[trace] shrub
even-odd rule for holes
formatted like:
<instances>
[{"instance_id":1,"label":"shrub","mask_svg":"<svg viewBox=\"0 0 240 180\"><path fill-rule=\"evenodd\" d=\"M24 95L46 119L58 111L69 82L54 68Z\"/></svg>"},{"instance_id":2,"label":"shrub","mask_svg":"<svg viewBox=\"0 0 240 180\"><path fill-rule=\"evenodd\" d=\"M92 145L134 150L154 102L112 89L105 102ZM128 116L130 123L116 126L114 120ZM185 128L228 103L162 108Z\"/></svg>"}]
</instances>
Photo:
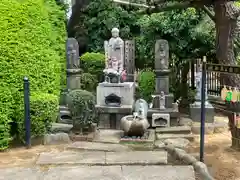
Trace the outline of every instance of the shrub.
<instances>
[{"instance_id":1,"label":"shrub","mask_svg":"<svg viewBox=\"0 0 240 180\"><path fill-rule=\"evenodd\" d=\"M21 114L21 110L23 106L23 77L28 76L30 80L30 87L31 93L36 92L50 93L51 94L59 95L60 89L60 84L62 67L65 60L64 49L65 51L65 39L66 35L65 24L65 12L56 4L55 0L26 0L22 1L14 0L0 0L0 25L1 29L0 38L0 70L1 68L0 77L1 81L0 86L4 90L0 92L0 96L5 98L9 105L5 110L7 115L4 119L8 119L5 124L9 121L16 122L17 126L22 124L23 120ZM7 92L8 90L12 95L8 97L2 92ZM1 101L0 105L2 105L2 97ZM13 108L15 112L11 112ZM1 116L3 116L2 111L1 112Z\"/></svg>"},{"instance_id":2,"label":"shrub","mask_svg":"<svg viewBox=\"0 0 240 180\"><path fill-rule=\"evenodd\" d=\"M96 76L98 81L100 81L103 75L103 71L105 67L105 55L100 53L92 53L86 52L88 53L83 54L80 59L81 59L82 65L82 69L83 67L84 72L89 73Z\"/></svg>"},{"instance_id":3,"label":"shrub","mask_svg":"<svg viewBox=\"0 0 240 180\"><path fill-rule=\"evenodd\" d=\"M89 73L83 73L81 76L81 89L83 89L91 92L95 92L96 90L97 84L98 82L95 76Z\"/></svg>"},{"instance_id":4,"label":"shrub","mask_svg":"<svg viewBox=\"0 0 240 180\"><path fill-rule=\"evenodd\" d=\"M51 129L52 125L52 123L56 121L58 113L58 107L59 105L58 96L51 94L44 93L38 92L40 93L33 93L30 97L30 108L31 128L31 137L40 137L46 133ZM24 124L22 121L19 127L18 125L19 136L22 141L24 141L25 133L25 129ZM22 112L22 117L24 120L24 109Z\"/></svg>"},{"instance_id":5,"label":"shrub","mask_svg":"<svg viewBox=\"0 0 240 180\"><path fill-rule=\"evenodd\" d=\"M12 98L11 92L8 91L0 86L0 92L2 96L1 95L0 108L0 151L3 150L7 149L10 141L11 139L10 132L10 128L11 118L13 111L11 108L12 102L13 96Z\"/></svg>"},{"instance_id":6,"label":"shrub","mask_svg":"<svg viewBox=\"0 0 240 180\"><path fill-rule=\"evenodd\" d=\"M154 93L155 89L155 73L149 70L142 70L144 71L140 72L139 81L138 79L139 85L139 93L141 97L142 98L148 102L151 102L152 98L151 95Z\"/></svg>"},{"instance_id":7,"label":"shrub","mask_svg":"<svg viewBox=\"0 0 240 180\"><path fill-rule=\"evenodd\" d=\"M67 102L73 118L73 128L74 130L78 130L81 132L86 127L90 127L88 126L94 122L95 122L96 118L95 104L96 100L94 95L92 93L85 90L71 90L68 95Z\"/></svg>"}]
</instances>

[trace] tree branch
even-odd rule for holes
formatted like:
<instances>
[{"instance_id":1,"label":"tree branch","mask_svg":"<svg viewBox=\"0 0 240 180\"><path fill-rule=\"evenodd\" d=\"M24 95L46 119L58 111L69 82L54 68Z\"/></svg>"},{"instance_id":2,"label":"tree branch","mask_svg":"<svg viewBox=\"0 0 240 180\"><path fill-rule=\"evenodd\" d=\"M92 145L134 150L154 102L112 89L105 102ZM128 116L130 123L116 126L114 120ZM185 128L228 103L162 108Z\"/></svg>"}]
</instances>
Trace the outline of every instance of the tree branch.
<instances>
[{"instance_id":1,"label":"tree branch","mask_svg":"<svg viewBox=\"0 0 240 180\"><path fill-rule=\"evenodd\" d=\"M213 12L207 7L204 5L202 8L205 13L215 22L215 16Z\"/></svg>"},{"instance_id":2,"label":"tree branch","mask_svg":"<svg viewBox=\"0 0 240 180\"><path fill-rule=\"evenodd\" d=\"M114 2L119 4L132 6L142 8L150 9L154 9L156 7L154 6L149 6L145 4L141 4L135 3L129 1L115 0L111 0Z\"/></svg>"},{"instance_id":3,"label":"tree branch","mask_svg":"<svg viewBox=\"0 0 240 180\"><path fill-rule=\"evenodd\" d=\"M190 2L183 2L181 3L169 3L157 4L157 5L154 9L150 9L149 12L152 13L156 13L166 11L170 11L176 9L184 9L189 7L193 7L194 5Z\"/></svg>"}]
</instances>

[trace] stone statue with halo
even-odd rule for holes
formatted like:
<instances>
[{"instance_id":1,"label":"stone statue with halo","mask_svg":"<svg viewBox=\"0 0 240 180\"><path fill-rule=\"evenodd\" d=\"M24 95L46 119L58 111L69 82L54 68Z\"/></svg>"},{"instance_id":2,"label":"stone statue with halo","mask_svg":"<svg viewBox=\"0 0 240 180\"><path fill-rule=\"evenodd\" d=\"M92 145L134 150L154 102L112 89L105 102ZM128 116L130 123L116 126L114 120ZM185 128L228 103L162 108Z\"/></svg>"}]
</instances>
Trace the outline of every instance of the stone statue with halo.
<instances>
[{"instance_id":1,"label":"stone statue with halo","mask_svg":"<svg viewBox=\"0 0 240 180\"><path fill-rule=\"evenodd\" d=\"M111 38L108 42L106 40L105 43L105 53L106 59L105 68L103 71L105 75L105 82L114 83L118 83L122 82L121 77L124 71L124 42L119 36L119 29L115 28L113 28L111 32L112 33L112 37Z\"/></svg>"}]
</instances>

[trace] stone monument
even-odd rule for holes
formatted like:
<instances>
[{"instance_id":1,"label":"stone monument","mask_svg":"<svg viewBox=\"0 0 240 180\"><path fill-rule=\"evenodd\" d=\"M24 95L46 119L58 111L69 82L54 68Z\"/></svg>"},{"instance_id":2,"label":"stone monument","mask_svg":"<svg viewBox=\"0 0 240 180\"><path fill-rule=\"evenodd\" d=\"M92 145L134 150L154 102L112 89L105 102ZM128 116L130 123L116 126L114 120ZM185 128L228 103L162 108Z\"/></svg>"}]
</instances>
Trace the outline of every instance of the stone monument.
<instances>
[{"instance_id":1,"label":"stone monument","mask_svg":"<svg viewBox=\"0 0 240 180\"><path fill-rule=\"evenodd\" d=\"M190 116L193 121L200 122L201 120L201 98L202 80L202 68L201 59L198 59L197 62L197 66L195 74L195 82L196 92L195 101L194 103L190 105ZM212 123L214 120L214 114L215 116L214 107L209 103L208 99L207 90L207 86L206 84L205 95L205 101L206 115L205 122ZM204 59L206 58L205 56Z\"/></svg>"},{"instance_id":2,"label":"stone monument","mask_svg":"<svg viewBox=\"0 0 240 180\"><path fill-rule=\"evenodd\" d=\"M152 118L151 125L153 127L163 127L170 126L170 121L171 119L171 124L177 124L177 122L179 115L178 107L176 103L174 103L174 99L173 94L169 94L169 74L171 73L169 69L169 46L167 41L162 39L156 41L155 46L155 73L156 75L155 94L152 95L153 99L151 107L148 111L148 118Z\"/></svg>"},{"instance_id":3,"label":"stone monument","mask_svg":"<svg viewBox=\"0 0 240 180\"><path fill-rule=\"evenodd\" d=\"M79 54L79 48L77 40L74 38L68 38L66 42L66 64L67 84L67 88L65 91L65 93L69 91L70 90L76 89L80 89L81 87L81 81L80 83L81 75L80 63ZM58 120L62 123L67 123L71 124L72 122L70 112L66 104L60 104L60 120Z\"/></svg>"},{"instance_id":4,"label":"stone monument","mask_svg":"<svg viewBox=\"0 0 240 180\"><path fill-rule=\"evenodd\" d=\"M127 136L138 136L142 137L146 131L149 126L149 123L147 119L147 115L148 105L146 101L142 99L140 99L136 101L135 105L135 109L133 115L124 116L121 120L121 121L120 125L122 130L124 131L124 135Z\"/></svg>"},{"instance_id":5,"label":"stone monument","mask_svg":"<svg viewBox=\"0 0 240 180\"><path fill-rule=\"evenodd\" d=\"M104 82L100 83L97 88L97 101L96 108L99 114L99 128L109 129L120 129L120 121L122 117L131 114L134 102L134 96L135 86L134 82L124 82L123 75L124 71L124 64L126 64L124 60L125 55L124 54L124 42L119 36L119 30L116 28L112 28L112 36L110 40L104 42L105 52L105 60L106 58L105 68L103 71L105 75L105 79Z\"/></svg>"}]
</instances>

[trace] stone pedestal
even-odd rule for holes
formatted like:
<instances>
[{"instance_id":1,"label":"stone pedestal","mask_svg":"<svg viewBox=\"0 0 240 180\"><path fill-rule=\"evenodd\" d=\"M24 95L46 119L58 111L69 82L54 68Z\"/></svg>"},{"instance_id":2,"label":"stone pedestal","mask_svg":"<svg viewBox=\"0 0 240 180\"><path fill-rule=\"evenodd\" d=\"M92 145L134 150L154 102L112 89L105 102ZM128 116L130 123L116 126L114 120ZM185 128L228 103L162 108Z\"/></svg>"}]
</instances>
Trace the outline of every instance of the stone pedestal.
<instances>
[{"instance_id":1,"label":"stone pedestal","mask_svg":"<svg viewBox=\"0 0 240 180\"><path fill-rule=\"evenodd\" d=\"M170 114L158 113L153 113L152 116L152 127L170 127Z\"/></svg>"},{"instance_id":2,"label":"stone pedestal","mask_svg":"<svg viewBox=\"0 0 240 180\"><path fill-rule=\"evenodd\" d=\"M80 89L81 87L81 70L79 69L67 69L67 88L72 90L75 89Z\"/></svg>"},{"instance_id":3,"label":"stone pedestal","mask_svg":"<svg viewBox=\"0 0 240 180\"><path fill-rule=\"evenodd\" d=\"M121 99L121 105L128 105L132 106L134 103L134 98L135 86L133 82L115 83L106 83L104 82L99 84L97 88L97 105L100 105L105 106L105 98L111 94L114 94L120 97Z\"/></svg>"},{"instance_id":4,"label":"stone pedestal","mask_svg":"<svg viewBox=\"0 0 240 180\"><path fill-rule=\"evenodd\" d=\"M196 102L195 103L190 105L190 116L192 120L196 122L200 122L201 120L201 102L198 101ZM205 104L206 113L205 114L205 122L208 123L213 123L214 119L215 111L214 113L214 108L211 104L206 101Z\"/></svg>"},{"instance_id":5,"label":"stone pedestal","mask_svg":"<svg viewBox=\"0 0 240 180\"><path fill-rule=\"evenodd\" d=\"M99 121L98 125L100 129L120 129L120 121L122 117L132 114L134 101L135 84L133 82L115 83L108 83L102 82L104 83L99 83L99 84L97 88L97 103L95 106L99 116ZM121 98L121 102L119 106L114 107L106 104L105 99L107 97L113 94Z\"/></svg>"},{"instance_id":6,"label":"stone pedestal","mask_svg":"<svg viewBox=\"0 0 240 180\"><path fill-rule=\"evenodd\" d=\"M116 129L120 130L120 122L122 118L122 117L126 116L130 114L132 114L133 108L133 106L129 105L123 105L120 107L111 107L103 105L96 105L95 107L99 115L99 119L98 128L101 129Z\"/></svg>"}]
</instances>

